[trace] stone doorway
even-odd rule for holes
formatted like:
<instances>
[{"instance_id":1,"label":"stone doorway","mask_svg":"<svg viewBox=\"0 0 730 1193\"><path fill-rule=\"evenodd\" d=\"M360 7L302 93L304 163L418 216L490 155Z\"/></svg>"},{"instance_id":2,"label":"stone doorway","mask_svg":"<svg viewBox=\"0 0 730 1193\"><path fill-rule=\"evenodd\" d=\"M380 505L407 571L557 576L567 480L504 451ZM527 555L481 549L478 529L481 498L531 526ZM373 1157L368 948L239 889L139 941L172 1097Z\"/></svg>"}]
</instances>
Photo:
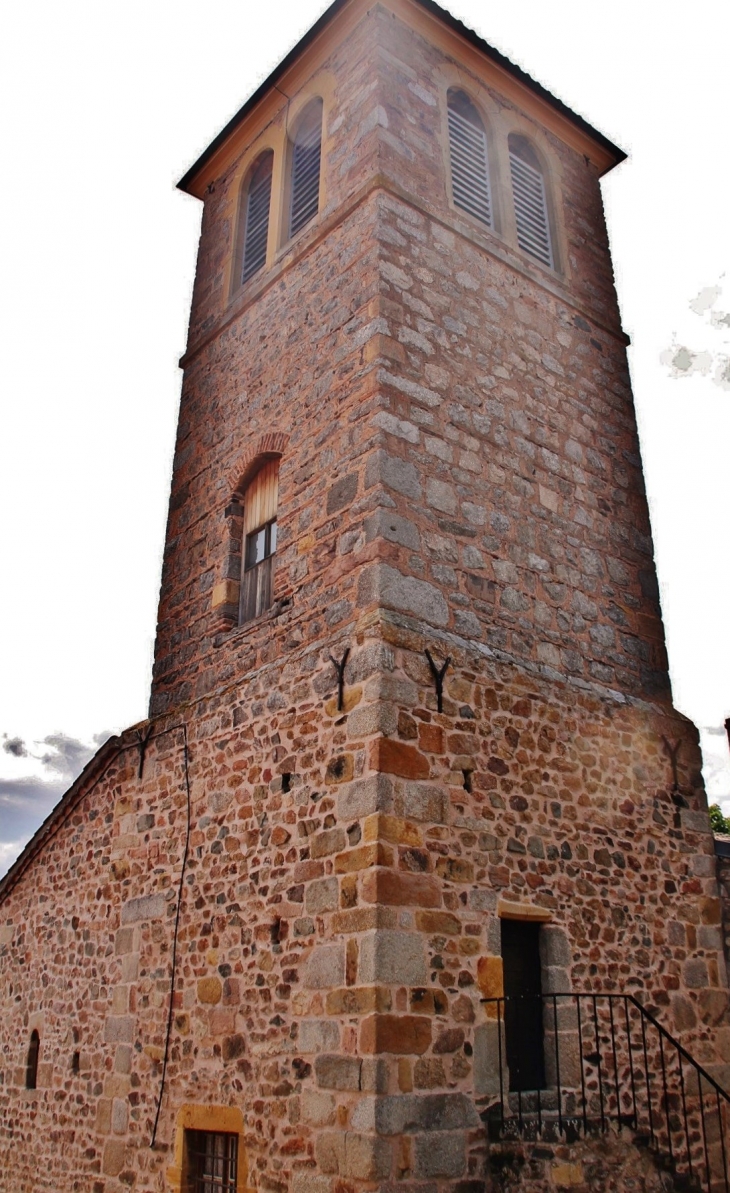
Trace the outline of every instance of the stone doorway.
<instances>
[{"instance_id":1,"label":"stone doorway","mask_svg":"<svg viewBox=\"0 0 730 1193\"><path fill-rule=\"evenodd\" d=\"M502 919L501 924L501 949L502 953L505 1002L505 1033L507 1060L510 1076L510 1091L538 1090L546 1088L540 944L540 923Z\"/></svg>"}]
</instances>

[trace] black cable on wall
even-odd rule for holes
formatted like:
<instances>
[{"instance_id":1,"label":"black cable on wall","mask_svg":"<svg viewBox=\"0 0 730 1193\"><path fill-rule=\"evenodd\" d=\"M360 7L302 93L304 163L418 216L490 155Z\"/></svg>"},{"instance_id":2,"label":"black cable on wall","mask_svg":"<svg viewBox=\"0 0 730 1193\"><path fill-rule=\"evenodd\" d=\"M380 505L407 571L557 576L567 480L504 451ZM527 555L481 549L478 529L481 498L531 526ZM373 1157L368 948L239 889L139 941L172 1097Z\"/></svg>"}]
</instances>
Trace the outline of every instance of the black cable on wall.
<instances>
[{"instance_id":1,"label":"black cable on wall","mask_svg":"<svg viewBox=\"0 0 730 1193\"><path fill-rule=\"evenodd\" d=\"M187 813L185 844L179 882L177 906L174 925L169 1002L161 1080L153 1129L149 1147L154 1148L164 1093L172 1026L177 958L178 933L183 892L183 883L188 858L191 827L191 797L189 773L189 761L187 728L186 723L164 731L171 732L180 728L183 733L183 755Z\"/></svg>"}]
</instances>

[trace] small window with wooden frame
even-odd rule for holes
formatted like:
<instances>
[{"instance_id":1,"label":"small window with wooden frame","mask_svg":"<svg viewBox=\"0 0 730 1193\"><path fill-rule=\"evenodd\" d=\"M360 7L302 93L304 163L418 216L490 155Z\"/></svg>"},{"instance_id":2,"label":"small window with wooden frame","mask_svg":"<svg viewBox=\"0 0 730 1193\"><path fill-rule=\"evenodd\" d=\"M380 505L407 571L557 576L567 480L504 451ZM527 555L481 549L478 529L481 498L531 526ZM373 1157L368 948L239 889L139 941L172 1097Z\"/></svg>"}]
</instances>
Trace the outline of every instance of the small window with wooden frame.
<instances>
[{"instance_id":1,"label":"small window with wooden frame","mask_svg":"<svg viewBox=\"0 0 730 1193\"><path fill-rule=\"evenodd\" d=\"M274 563L277 543L277 527L279 458L266 460L247 485L243 498L243 523L242 566L239 623L244 624L259 616L271 606L273 598Z\"/></svg>"},{"instance_id":2,"label":"small window with wooden frame","mask_svg":"<svg viewBox=\"0 0 730 1193\"><path fill-rule=\"evenodd\" d=\"M178 1110L171 1165L167 1169L167 1188L172 1193L249 1193L247 1156L244 1138L244 1124L241 1108L210 1105L196 1105L186 1104Z\"/></svg>"},{"instance_id":3,"label":"small window with wooden frame","mask_svg":"<svg viewBox=\"0 0 730 1193\"><path fill-rule=\"evenodd\" d=\"M184 1160L182 1190L186 1193L238 1193L238 1133L186 1129L184 1140Z\"/></svg>"}]
</instances>

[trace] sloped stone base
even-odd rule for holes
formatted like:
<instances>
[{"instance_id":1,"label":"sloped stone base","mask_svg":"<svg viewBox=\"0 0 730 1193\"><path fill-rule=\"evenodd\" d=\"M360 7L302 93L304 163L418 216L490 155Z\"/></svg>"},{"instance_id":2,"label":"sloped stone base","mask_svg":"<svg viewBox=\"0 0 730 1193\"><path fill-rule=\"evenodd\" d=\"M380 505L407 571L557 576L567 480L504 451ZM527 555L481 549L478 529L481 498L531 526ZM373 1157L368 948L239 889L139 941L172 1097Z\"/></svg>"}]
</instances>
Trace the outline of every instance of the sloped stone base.
<instances>
[{"instance_id":1,"label":"sloped stone base","mask_svg":"<svg viewBox=\"0 0 730 1193\"><path fill-rule=\"evenodd\" d=\"M656 1157L633 1139L633 1134L625 1130L620 1133L613 1131L583 1139L573 1144L536 1142L507 1142L489 1145L485 1193L557 1193L563 1189L579 1193L661 1193L694 1187L676 1180L670 1172L663 1171Z\"/></svg>"}]
</instances>

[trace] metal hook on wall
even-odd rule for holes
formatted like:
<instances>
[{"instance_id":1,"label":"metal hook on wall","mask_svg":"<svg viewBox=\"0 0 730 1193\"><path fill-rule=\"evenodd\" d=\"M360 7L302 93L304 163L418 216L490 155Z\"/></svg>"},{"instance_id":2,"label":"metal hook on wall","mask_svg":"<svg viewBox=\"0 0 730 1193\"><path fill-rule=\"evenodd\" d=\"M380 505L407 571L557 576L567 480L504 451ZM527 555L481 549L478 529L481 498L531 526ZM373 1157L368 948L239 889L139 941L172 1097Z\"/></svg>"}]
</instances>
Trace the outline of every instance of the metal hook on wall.
<instances>
[{"instance_id":1,"label":"metal hook on wall","mask_svg":"<svg viewBox=\"0 0 730 1193\"><path fill-rule=\"evenodd\" d=\"M142 780L146 753L147 749L152 732L153 724L150 722L144 735L139 729L136 731L139 742L139 747L140 751L139 756L138 779Z\"/></svg>"},{"instance_id":2,"label":"metal hook on wall","mask_svg":"<svg viewBox=\"0 0 730 1193\"><path fill-rule=\"evenodd\" d=\"M443 712L443 683L446 672L451 662L451 656L447 657L441 669L438 669L428 649L424 649L435 684L437 699L437 706L438 712Z\"/></svg>"},{"instance_id":3,"label":"metal hook on wall","mask_svg":"<svg viewBox=\"0 0 730 1193\"><path fill-rule=\"evenodd\" d=\"M676 806L688 808L690 805L680 790L678 770L678 757L682 744L682 739L677 740L673 746L666 737L662 736L662 739L666 752L670 759L672 769L673 781L673 785L671 793L672 799Z\"/></svg>"},{"instance_id":4,"label":"metal hook on wall","mask_svg":"<svg viewBox=\"0 0 730 1193\"><path fill-rule=\"evenodd\" d=\"M328 656L336 671L338 682L338 703L337 705L338 711L342 711L344 706L344 673L346 665L350 652L349 645L345 650L340 663L332 655Z\"/></svg>"}]
</instances>

